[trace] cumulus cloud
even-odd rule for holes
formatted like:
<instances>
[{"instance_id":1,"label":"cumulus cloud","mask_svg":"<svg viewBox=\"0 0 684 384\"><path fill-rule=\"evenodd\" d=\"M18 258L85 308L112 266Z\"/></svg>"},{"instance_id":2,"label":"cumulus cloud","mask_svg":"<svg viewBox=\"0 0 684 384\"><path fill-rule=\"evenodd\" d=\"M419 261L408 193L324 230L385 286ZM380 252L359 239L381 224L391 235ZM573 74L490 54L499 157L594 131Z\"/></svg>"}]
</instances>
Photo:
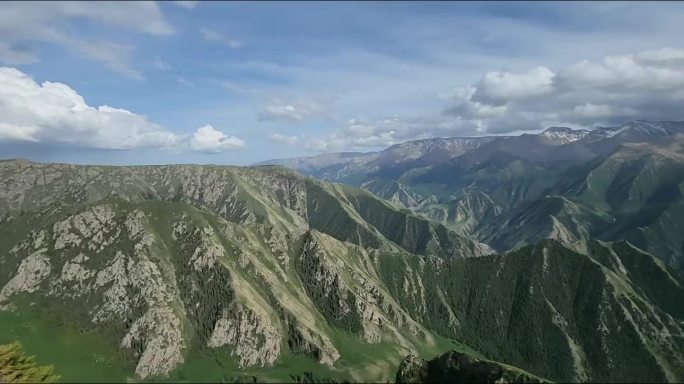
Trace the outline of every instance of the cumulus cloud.
<instances>
[{"instance_id":1,"label":"cumulus cloud","mask_svg":"<svg viewBox=\"0 0 684 384\"><path fill-rule=\"evenodd\" d=\"M133 78L142 78L139 72L130 66L130 58L131 46L107 41L96 41L70 32L68 22L77 19L98 27L110 26L134 32L155 35L168 35L175 32L167 21L157 3L153 2L132 2L124 4L113 2L46 2L38 4L29 2L6 2L1 5L0 20L0 35L4 37L0 47L0 62L9 65L27 64L36 62L40 59L36 53L22 47L25 42L39 42L59 45L90 59L101 62L111 69Z\"/></svg>"},{"instance_id":2,"label":"cumulus cloud","mask_svg":"<svg viewBox=\"0 0 684 384\"><path fill-rule=\"evenodd\" d=\"M540 66L519 72L494 71L483 74L480 80L468 85L459 85L449 92L440 94L439 98L445 103L442 114L407 117L395 117L366 120L353 119L333 134L307 139L307 147L313 150L328 151L368 147L382 147L408 140L439 136L478 136L538 131L552 125L589 128L593 126L619 124L635 119L654 120L684 120L684 49L663 48L630 54L607 56L597 61L583 60L558 69ZM293 110L277 111L283 114Z\"/></svg>"},{"instance_id":3,"label":"cumulus cloud","mask_svg":"<svg viewBox=\"0 0 684 384\"><path fill-rule=\"evenodd\" d=\"M329 110L329 101L315 98L307 99L298 98L300 99L288 100L278 99L267 105L260 110L257 117L261 121L273 121L296 122L300 122L313 117L321 117L326 115Z\"/></svg>"},{"instance_id":4,"label":"cumulus cloud","mask_svg":"<svg viewBox=\"0 0 684 384\"><path fill-rule=\"evenodd\" d=\"M220 33L210 29L202 28L198 31L205 41L213 43L219 43L234 49L239 48L243 46L242 42L236 39L230 38L225 36Z\"/></svg>"},{"instance_id":5,"label":"cumulus cloud","mask_svg":"<svg viewBox=\"0 0 684 384\"><path fill-rule=\"evenodd\" d=\"M666 62L670 63L675 62L680 63L684 63L684 50L675 49L670 47L666 47L657 50L647 51L641 52L636 55L637 59L643 62L651 62L656 63L661 62Z\"/></svg>"},{"instance_id":6,"label":"cumulus cloud","mask_svg":"<svg viewBox=\"0 0 684 384\"><path fill-rule=\"evenodd\" d=\"M243 147L245 143L243 140L234 136L228 136L224 133L215 129L210 125L205 125L205 126L198 128L190 140L190 148L196 151L210 153L216 153L223 152Z\"/></svg>"},{"instance_id":7,"label":"cumulus cloud","mask_svg":"<svg viewBox=\"0 0 684 384\"><path fill-rule=\"evenodd\" d=\"M47 81L39 84L25 74L13 68L0 67L0 108L0 140L22 140L26 141L64 143L95 148L118 149L128 149L140 147L168 147L176 145L181 141L181 137L148 120L143 116L135 114L129 111L104 105L97 107L89 106L81 95L65 84Z\"/></svg>"},{"instance_id":8,"label":"cumulus cloud","mask_svg":"<svg viewBox=\"0 0 684 384\"><path fill-rule=\"evenodd\" d=\"M451 96L451 104L446 109L446 114L471 122L480 122L487 132L502 132L518 130L536 130L550 121L563 121L569 124L588 125L620 123L633 118L656 120L684 118L680 105L684 98L684 49L664 48L632 54L608 56L597 62L583 60L555 72L545 67L538 67L523 73L490 72L477 84L464 88L468 91L454 92Z\"/></svg>"},{"instance_id":9,"label":"cumulus cloud","mask_svg":"<svg viewBox=\"0 0 684 384\"><path fill-rule=\"evenodd\" d=\"M15 68L0 67L0 142L15 141L65 145L77 147L126 150L145 147L167 149L179 151L192 150L204 152L220 152L242 147L245 141L233 136L229 136L207 125L196 130L192 136L175 133L155 123L149 121L146 117L127 110L104 105L96 107L89 106L83 97L65 83L45 81L41 84Z\"/></svg>"},{"instance_id":10,"label":"cumulus cloud","mask_svg":"<svg viewBox=\"0 0 684 384\"><path fill-rule=\"evenodd\" d=\"M277 133L273 134L269 136L269 141L270 141L281 144L293 145L298 142L299 138L298 136L294 135L290 136Z\"/></svg>"},{"instance_id":11,"label":"cumulus cloud","mask_svg":"<svg viewBox=\"0 0 684 384\"><path fill-rule=\"evenodd\" d=\"M473 97L478 89L472 86L467 86L465 87L455 89L451 94L451 99L454 101L449 109L451 113L458 115L464 115L482 118L494 117L504 115L508 109L508 105L491 105L474 100Z\"/></svg>"},{"instance_id":12,"label":"cumulus cloud","mask_svg":"<svg viewBox=\"0 0 684 384\"><path fill-rule=\"evenodd\" d=\"M541 66L522 73L500 72L490 72L486 74L475 91L473 95L476 99L489 100L495 102L507 102L541 95L548 93L552 90L553 80L556 74L546 67Z\"/></svg>"},{"instance_id":13,"label":"cumulus cloud","mask_svg":"<svg viewBox=\"0 0 684 384\"><path fill-rule=\"evenodd\" d=\"M684 86L684 49L664 48L659 50L641 52L636 54L607 56L601 62L580 61L560 73L556 87L557 93L580 90L600 92L604 96L616 95L623 98L631 93L641 93L646 98L662 92L670 92Z\"/></svg>"}]
</instances>

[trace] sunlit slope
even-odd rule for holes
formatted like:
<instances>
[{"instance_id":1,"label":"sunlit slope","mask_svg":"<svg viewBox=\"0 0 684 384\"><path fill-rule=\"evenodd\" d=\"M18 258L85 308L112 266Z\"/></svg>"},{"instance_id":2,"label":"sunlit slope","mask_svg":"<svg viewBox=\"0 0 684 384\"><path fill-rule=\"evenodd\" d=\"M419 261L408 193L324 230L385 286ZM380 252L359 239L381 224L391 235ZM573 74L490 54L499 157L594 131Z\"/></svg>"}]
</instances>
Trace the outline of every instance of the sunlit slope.
<instances>
[{"instance_id":1,"label":"sunlit slope","mask_svg":"<svg viewBox=\"0 0 684 384\"><path fill-rule=\"evenodd\" d=\"M549 380L608 380L675 381L683 379L681 283L663 263L629 245L575 241L573 251L551 240L507 254L487 256L485 246L359 189L316 181L278 167L245 168L210 166L91 167L8 161L1 163L0 321L9 330L0 342L25 341L29 352L69 380L101 381L96 372L109 372L120 379L193 381L258 380L282 382L310 377L357 381L392 381L403 358L412 352L428 359L453 348L474 357L502 362ZM97 358L86 363L94 369L80 371L77 359L60 358L59 349L69 344L97 351Z\"/></svg>"}]
</instances>

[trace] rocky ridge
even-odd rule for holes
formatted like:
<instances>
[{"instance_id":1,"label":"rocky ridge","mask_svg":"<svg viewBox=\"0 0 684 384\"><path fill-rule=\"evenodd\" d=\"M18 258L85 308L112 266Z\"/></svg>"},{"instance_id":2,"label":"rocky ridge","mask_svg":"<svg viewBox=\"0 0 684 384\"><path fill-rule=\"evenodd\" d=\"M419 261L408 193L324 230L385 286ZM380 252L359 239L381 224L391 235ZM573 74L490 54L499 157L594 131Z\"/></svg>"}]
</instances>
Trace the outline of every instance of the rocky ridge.
<instances>
[{"instance_id":1,"label":"rocky ridge","mask_svg":"<svg viewBox=\"0 0 684 384\"><path fill-rule=\"evenodd\" d=\"M0 305L9 312L19 296L46 303L46 310L62 312L85 330L102 333L136 365L130 379L172 375L196 355L223 351L240 371L266 370L293 356L317 363L331 374L354 381L390 380L402 358L410 353L428 357L456 347L463 353L513 365L550 380L637 380L676 381L684 377L682 334L681 282L665 265L632 245L577 241L571 249L551 240L504 255L488 255L483 245L468 240L452 231L355 188L315 181L278 167L245 168L208 166L98 167L8 161L0 163Z\"/></svg>"}]
</instances>

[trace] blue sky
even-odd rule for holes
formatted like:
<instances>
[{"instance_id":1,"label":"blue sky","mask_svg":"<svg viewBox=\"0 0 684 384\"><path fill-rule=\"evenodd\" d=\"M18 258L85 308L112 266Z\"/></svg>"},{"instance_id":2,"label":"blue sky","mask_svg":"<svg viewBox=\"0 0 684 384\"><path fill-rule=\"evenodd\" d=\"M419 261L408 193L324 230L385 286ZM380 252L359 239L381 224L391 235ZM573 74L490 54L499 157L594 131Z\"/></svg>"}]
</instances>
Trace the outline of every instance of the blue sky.
<instances>
[{"instance_id":1,"label":"blue sky","mask_svg":"<svg viewBox=\"0 0 684 384\"><path fill-rule=\"evenodd\" d=\"M369 151L412 139L439 136L506 134L540 130L552 125L579 127L614 124L635 119L683 119L681 104L684 99L683 3L596 2L465 3L449 2L166 2L0 3L0 158L22 157L36 160L107 164L204 163L247 165L262 160L338 151Z\"/></svg>"}]
</instances>

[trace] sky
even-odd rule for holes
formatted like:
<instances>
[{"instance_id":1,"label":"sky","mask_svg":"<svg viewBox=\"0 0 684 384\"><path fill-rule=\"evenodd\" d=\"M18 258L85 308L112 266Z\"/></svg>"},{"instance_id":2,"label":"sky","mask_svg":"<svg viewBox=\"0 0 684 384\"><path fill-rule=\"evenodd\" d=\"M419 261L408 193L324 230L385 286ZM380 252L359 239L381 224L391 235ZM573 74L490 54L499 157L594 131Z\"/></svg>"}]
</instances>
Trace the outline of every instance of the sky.
<instances>
[{"instance_id":1,"label":"sky","mask_svg":"<svg viewBox=\"0 0 684 384\"><path fill-rule=\"evenodd\" d=\"M90 164L153 164L184 163L249 165L264 160L345 151L371 151L409 140L433 137L500 135L539 131L551 126L582 128L620 124L633 120L684 120L684 3L672 2L223 2L168 1L160 2L78 2L0 2L0 158L20 157L38 161Z\"/></svg>"}]
</instances>

